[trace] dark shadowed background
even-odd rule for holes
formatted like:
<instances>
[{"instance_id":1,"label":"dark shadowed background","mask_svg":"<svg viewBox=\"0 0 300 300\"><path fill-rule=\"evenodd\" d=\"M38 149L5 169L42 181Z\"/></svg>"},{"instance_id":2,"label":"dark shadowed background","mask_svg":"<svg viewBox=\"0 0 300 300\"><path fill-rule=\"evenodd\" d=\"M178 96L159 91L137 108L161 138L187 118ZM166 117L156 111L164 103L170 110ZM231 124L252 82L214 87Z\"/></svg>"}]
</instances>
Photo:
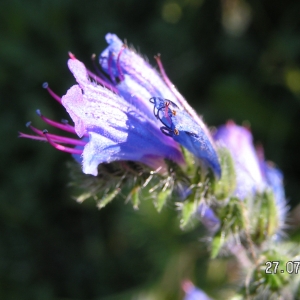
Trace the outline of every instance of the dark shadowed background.
<instances>
[{"instance_id":1,"label":"dark shadowed background","mask_svg":"<svg viewBox=\"0 0 300 300\"><path fill-rule=\"evenodd\" d=\"M34 112L38 108L47 116L58 121L69 116L41 87L46 80L58 94L63 95L75 81L67 67L68 51L72 51L76 57L91 67L91 53L99 54L106 46L104 37L107 32L115 33L149 58L150 63L155 64L153 56L159 52L169 76L181 92L203 117L209 126L217 126L232 118L237 124L250 123L255 140L264 144L266 157L275 162L284 171L286 193L292 207L296 207L299 201L300 188L299 184L300 170L299 139L300 117L300 2L294 1L191 0L149 1L132 0L122 1L72 1L63 0L41 1L2 0L0 6L0 134L1 138L0 157L0 299L99 299L103 300L140 299L183 299L179 284L183 278L190 278L201 288L216 297L238 277L221 259L208 263L205 243L199 242L203 231L199 226L188 232L181 232L175 208L171 203L158 215L150 201L143 201L139 211L135 211L122 200L115 201L100 212L92 201L80 205L72 199L72 189L68 187L69 177L66 163L72 159L70 155L56 151L49 144L16 138L19 131L30 133L24 124L30 120L41 129L50 127L41 122Z\"/></svg>"}]
</instances>

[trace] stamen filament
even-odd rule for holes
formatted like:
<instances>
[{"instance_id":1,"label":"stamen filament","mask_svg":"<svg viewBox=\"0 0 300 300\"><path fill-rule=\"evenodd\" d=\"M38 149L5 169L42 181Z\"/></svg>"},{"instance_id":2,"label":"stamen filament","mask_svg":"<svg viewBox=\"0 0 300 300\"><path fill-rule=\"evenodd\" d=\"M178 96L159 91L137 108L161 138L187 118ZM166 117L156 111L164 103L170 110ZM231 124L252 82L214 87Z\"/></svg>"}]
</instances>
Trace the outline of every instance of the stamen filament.
<instances>
[{"instance_id":1,"label":"stamen filament","mask_svg":"<svg viewBox=\"0 0 300 300\"><path fill-rule=\"evenodd\" d=\"M164 69L163 65L161 61L160 54L159 54L155 56L154 57L158 65L159 69L164 81L177 99L188 113L201 127L207 134L208 137L211 141L210 134L206 128L206 127L202 120L198 115L187 102L183 96L178 91L175 86L170 80L167 75Z\"/></svg>"},{"instance_id":2,"label":"stamen filament","mask_svg":"<svg viewBox=\"0 0 300 300\"><path fill-rule=\"evenodd\" d=\"M65 137L57 135L51 134L48 133L48 135L51 139L56 141L56 142L68 144L82 146L84 146L88 143L86 142L81 140ZM34 127L30 124L27 126L34 132L40 136L44 136L44 132Z\"/></svg>"},{"instance_id":3,"label":"stamen filament","mask_svg":"<svg viewBox=\"0 0 300 300\"><path fill-rule=\"evenodd\" d=\"M73 154L77 154L81 155L82 154L82 150L72 148L63 146L55 143L51 138L49 135L47 130L44 130L43 133L46 137L46 138L50 145L51 145L56 149L65 152Z\"/></svg>"},{"instance_id":4,"label":"stamen filament","mask_svg":"<svg viewBox=\"0 0 300 300\"><path fill-rule=\"evenodd\" d=\"M48 140L44 137L38 136L27 134L20 132L19 133L19 137L22 138L34 139L35 140L46 141Z\"/></svg>"},{"instance_id":5,"label":"stamen filament","mask_svg":"<svg viewBox=\"0 0 300 300\"><path fill-rule=\"evenodd\" d=\"M51 96L58 102L61 104L61 97L60 97L55 93L51 90L47 82L44 82L46 83L42 83L44 84L42 85L44 89L46 89Z\"/></svg>"},{"instance_id":6,"label":"stamen filament","mask_svg":"<svg viewBox=\"0 0 300 300\"><path fill-rule=\"evenodd\" d=\"M62 119L61 122L62 123L67 127L71 129L69 130L74 130L72 129L76 130L74 128L74 126L73 126L69 124L68 125L68 120ZM88 137L89 135L90 134L87 133L83 134L83 136ZM76 134L76 131L74 131L75 132Z\"/></svg>"},{"instance_id":7,"label":"stamen filament","mask_svg":"<svg viewBox=\"0 0 300 300\"><path fill-rule=\"evenodd\" d=\"M44 122L52 126L63 130L68 132L76 134L74 127L68 124L69 125L62 124L55 121L53 121L47 118L41 114L40 110L36 110L36 112L41 118Z\"/></svg>"}]
</instances>

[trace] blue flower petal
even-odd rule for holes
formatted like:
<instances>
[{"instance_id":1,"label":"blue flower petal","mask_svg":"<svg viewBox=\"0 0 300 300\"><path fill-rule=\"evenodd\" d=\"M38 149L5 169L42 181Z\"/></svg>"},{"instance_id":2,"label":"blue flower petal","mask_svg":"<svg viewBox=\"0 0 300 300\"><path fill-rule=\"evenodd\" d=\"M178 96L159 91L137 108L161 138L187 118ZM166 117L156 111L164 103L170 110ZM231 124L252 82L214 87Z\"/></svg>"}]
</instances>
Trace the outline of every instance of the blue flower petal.
<instances>
[{"instance_id":1,"label":"blue flower petal","mask_svg":"<svg viewBox=\"0 0 300 300\"><path fill-rule=\"evenodd\" d=\"M201 290L197 288L192 289L189 293L187 293L184 299L185 300L211 300L211 298L207 296L207 294Z\"/></svg>"},{"instance_id":2,"label":"blue flower petal","mask_svg":"<svg viewBox=\"0 0 300 300\"><path fill-rule=\"evenodd\" d=\"M221 145L226 147L230 152L235 163L236 179L236 189L234 195L241 199L253 195L256 191L260 191L266 186L261 172L257 155L253 145L251 132L247 129L241 126L237 126L234 122L230 121L226 125L220 126L214 135L214 139Z\"/></svg>"},{"instance_id":3,"label":"blue flower petal","mask_svg":"<svg viewBox=\"0 0 300 300\"><path fill-rule=\"evenodd\" d=\"M184 300L212 300L205 292L198 288L194 286L194 285L191 281L187 280L182 283L182 287L185 293L185 295Z\"/></svg>"},{"instance_id":4,"label":"blue flower petal","mask_svg":"<svg viewBox=\"0 0 300 300\"><path fill-rule=\"evenodd\" d=\"M154 106L153 113L161 122L165 126L161 127L162 132L171 137L177 142L186 148L209 167L211 168L217 177L221 177L221 169L218 156L215 148L214 143L206 126L198 123L184 110L180 109L176 104L171 101L157 97L152 97L150 101Z\"/></svg>"},{"instance_id":5,"label":"blue flower petal","mask_svg":"<svg viewBox=\"0 0 300 300\"><path fill-rule=\"evenodd\" d=\"M128 87L128 89L134 91L135 94L138 94L136 89L131 86L132 82L134 82L145 89L151 96L143 99L146 103L150 97L154 95L160 97L165 97L171 100L180 106L180 105L173 93L170 90L162 79L158 72L138 54L126 46L124 49L124 43L114 34L108 33L106 36L106 40L109 46L101 53L99 60L100 64L107 74L110 74L112 77L121 79L121 82L116 85L117 89L119 89L118 85L125 81L123 85ZM126 82L126 75L131 78L131 81Z\"/></svg>"},{"instance_id":6,"label":"blue flower petal","mask_svg":"<svg viewBox=\"0 0 300 300\"><path fill-rule=\"evenodd\" d=\"M69 89L66 95L62 97L62 102L75 124L75 130L80 138L87 133L89 134L89 141L84 148L83 155L83 171L87 174L97 175L97 170L98 164L105 162L111 162L117 160L130 160L139 161L148 165L153 168L160 167L163 163L163 159L171 159L178 163L183 163L183 157L176 144L172 139L162 134L155 123L134 106L127 102L122 98L109 90L90 81L84 65L76 59L69 59L68 64L78 83Z\"/></svg>"}]
</instances>

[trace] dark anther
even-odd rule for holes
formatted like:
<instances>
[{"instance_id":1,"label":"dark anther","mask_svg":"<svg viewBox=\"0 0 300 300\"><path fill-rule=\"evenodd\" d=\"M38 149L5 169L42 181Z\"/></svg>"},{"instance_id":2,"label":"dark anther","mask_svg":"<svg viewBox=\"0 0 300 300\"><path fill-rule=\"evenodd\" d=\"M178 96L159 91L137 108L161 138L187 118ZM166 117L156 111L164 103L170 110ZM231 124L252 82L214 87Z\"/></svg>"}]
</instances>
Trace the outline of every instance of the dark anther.
<instances>
[{"instance_id":1,"label":"dark anther","mask_svg":"<svg viewBox=\"0 0 300 300\"><path fill-rule=\"evenodd\" d=\"M153 97L149 99L150 103L155 104L156 104L156 97Z\"/></svg>"},{"instance_id":2,"label":"dark anther","mask_svg":"<svg viewBox=\"0 0 300 300\"><path fill-rule=\"evenodd\" d=\"M162 132L164 134L171 137L173 136L172 132L169 128L165 127L161 127L160 129Z\"/></svg>"}]
</instances>

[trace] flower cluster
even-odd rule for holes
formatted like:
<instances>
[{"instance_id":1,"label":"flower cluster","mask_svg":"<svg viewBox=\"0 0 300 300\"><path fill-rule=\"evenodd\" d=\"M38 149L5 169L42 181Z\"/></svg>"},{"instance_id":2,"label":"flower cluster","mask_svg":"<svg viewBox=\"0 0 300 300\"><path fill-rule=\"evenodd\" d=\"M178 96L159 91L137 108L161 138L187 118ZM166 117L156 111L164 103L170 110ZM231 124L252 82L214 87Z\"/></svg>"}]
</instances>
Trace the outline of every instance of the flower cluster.
<instances>
[{"instance_id":1,"label":"flower cluster","mask_svg":"<svg viewBox=\"0 0 300 300\"><path fill-rule=\"evenodd\" d=\"M204 123L198 118L200 125L193 118L183 110L183 105L188 105L182 97L176 98L177 94L172 92L154 69L137 54L126 46L114 34L107 34L106 39L109 45L107 49L101 54L99 59L102 72L97 75L86 69L84 65L71 54L68 65L78 84L71 87L61 99L57 96L46 86L52 95L64 106L74 122L74 127L48 120L38 113L47 123L69 132L76 133L81 140L77 141L39 131L30 125L31 129L41 137L35 139L46 140L57 149L75 154L81 154L83 170L85 174L98 175L97 169L99 164L121 160L126 161L137 161L156 169L164 165L163 159L171 160L179 164L184 164L184 159L177 143L181 144L194 153L220 176L220 167L214 144ZM160 128L158 119L163 120L157 114L153 114L153 107L149 99L159 99L159 106L154 105L158 112L163 111L165 115L164 119L171 123L171 132L177 132L173 136L165 132ZM175 121L167 115L171 111L170 103L178 109ZM62 143L76 144L75 149L58 145ZM22 133L20 137L31 137ZM172 99L165 102L164 98ZM151 98L154 94L158 98Z\"/></svg>"},{"instance_id":2,"label":"flower cluster","mask_svg":"<svg viewBox=\"0 0 300 300\"><path fill-rule=\"evenodd\" d=\"M281 171L275 167L273 163L265 161L262 146L258 146L257 149L254 148L252 135L249 128L236 125L233 121L229 121L224 125L219 127L214 134L214 139L218 144L219 147L223 147L229 150L234 163L235 175L235 187L232 193L229 197L235 197L242 201L247 199L252 207L255 203L256 198L265 193L271 192L276 208L275 212L276 226L271 235L275 234L280 235L282 229L284 229L287 210L287 204L283 184L283 177Z\"/></svg>"},{"instance_id":3,"label":"flower cluster","mask_svg":"<svg viewBox=\"0 0 300 300\"><path fill-rule=\"evenodd\" d=\"M30 122L26 125L37 135L20 133L20 137L46 141L59 150L71 153L77 162L81 164L83 173L91 176L83 175L75 172L73 177L75 184L85 191L76 200L82 201L91 196L98 200L98 208L103 207L123 191L137 208L140 196L148 195L153 198L156 208L160 211L167 199L171 198L181 210L181 227L185 228L198 218L209 231L211 239L211 257L215 257L223 250L228 250L239 259L236 249L244 249L245 255L252 256L254 266L258 256L269 250L266 245L273 241L281 241L287 212L282 173L271 163L265 161L262 146L255 149L250 130L231 121L215 130L213 135L201 119L171 82L164 71L159 55L155 56L161 75L133 50L126 45L115 34L106 34L108 46L100 55L98 64L93 73L71 53L67 64L77 83L70 88L64 96L59 97L45 84L46 89L66 110L74 123L74 127L66 121L56 122L47 118L37 109L37 114L48 124L78 137L69 137L51 134L46 130L42 131L32 126ZM184 284L187 299L209 299L202 291L198 290L191 284ZM287 286L285 281L274 291L278 293ZM256 286L264 285L262 280L259 285L254 279L253 294L257 293ZM250 291L248 285L245 290Z\"/></svg>"}]
</instances>

